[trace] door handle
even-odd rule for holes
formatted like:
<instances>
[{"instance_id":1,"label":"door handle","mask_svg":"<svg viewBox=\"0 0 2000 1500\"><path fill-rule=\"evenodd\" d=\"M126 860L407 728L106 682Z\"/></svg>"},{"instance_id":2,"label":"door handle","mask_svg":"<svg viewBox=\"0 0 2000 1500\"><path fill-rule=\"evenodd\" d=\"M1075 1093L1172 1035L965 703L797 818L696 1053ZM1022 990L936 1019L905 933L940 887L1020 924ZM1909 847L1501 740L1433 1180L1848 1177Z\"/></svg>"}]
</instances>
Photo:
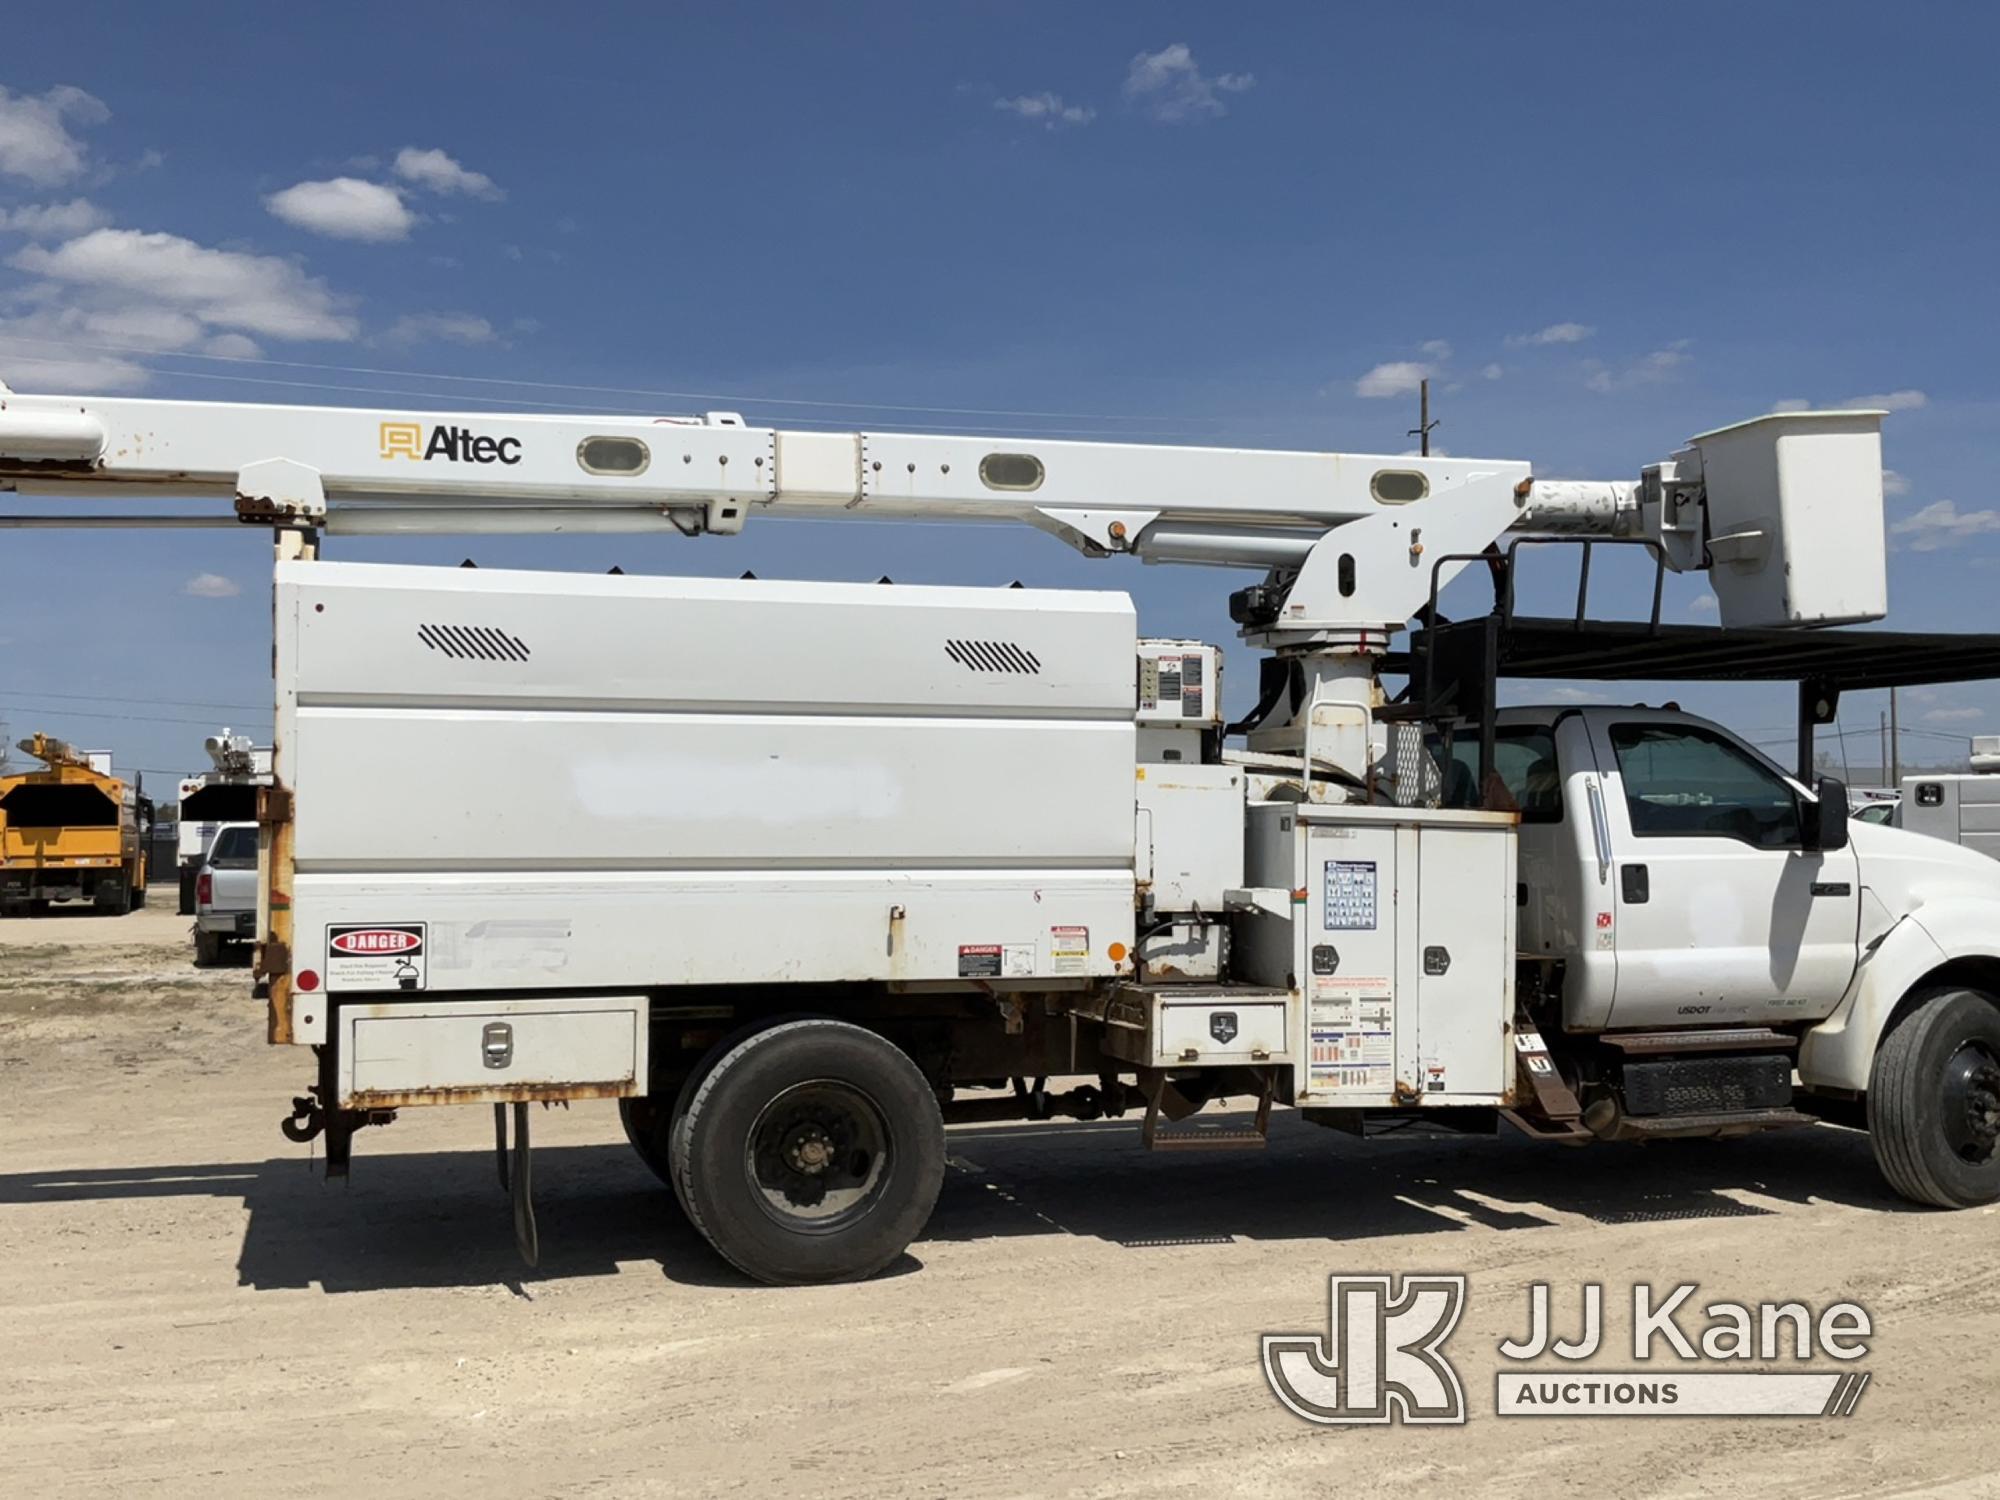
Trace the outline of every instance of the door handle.
<instances>
[{"instance_id":1,"label":"door handle","mask_svg":"<svg viewBox=\"0 0 2000 1500\"><path fill-rule=\"evenodd\" d=\"M1608 881L1612 858L1610 839L1603 798L1599 784L1595 778L1586 778L1586 790L1592 824L1599 883L1603 885Z\"/></svg>"},{"instance_id":2,"label":"door handle","mask_svg":"<svg viewBox=\"0 0 2000 1500\"><path fill-rule=\"evenodd\" d=\"M1643 904L1649 901L1649 871L1646 865L1629 863L1621 867L1621 896L1624 904Z\"/></svg>"}]
</instances>

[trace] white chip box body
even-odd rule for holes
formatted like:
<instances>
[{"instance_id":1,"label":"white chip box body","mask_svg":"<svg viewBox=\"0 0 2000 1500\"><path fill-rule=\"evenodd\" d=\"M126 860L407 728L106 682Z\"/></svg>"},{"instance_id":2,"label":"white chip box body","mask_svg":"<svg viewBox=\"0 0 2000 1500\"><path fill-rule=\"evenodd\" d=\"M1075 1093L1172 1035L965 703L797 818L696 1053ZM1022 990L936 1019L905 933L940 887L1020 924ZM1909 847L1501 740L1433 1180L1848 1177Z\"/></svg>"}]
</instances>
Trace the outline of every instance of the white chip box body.
<instances>
[{"instance_id":1,"label":"white chip box body","mask_svg":"<svg viewBox=\"0 0 2000 1500\"><path fill-rule=\"evenodd\" d=\"M1293 1046L1298 1065L1295 1102L1303 1106L1374 1108L1417 1105L1498 1105L1511 1103L1514 1087L1516 820L1513 814L1451 810L1265 803L1251 807L1247 876L1258 887L1296 892L1289 920L1269 914L1250 916L1236 950L1255 983L1286 986L1300 994Z\"/></svg>"},{"instance_id":2,"label":"white chip box body","mask_svg":"<svg viewBox=\"0 0 2000 1500\"><path fill-rule=\"evenodd\" d=\"M403 994L779 983L1107 976L1128 971L1133 936L1135 616L1124 594L598 576L308 562L278 567L279 779L292 789L295 824L293 976L313 969L335 995L400 990ZM324 1006L299 1007L299 1042L323 1040ZM392 966L379 951L401 932L421 940Z\"/></svg>"}]
</instances>

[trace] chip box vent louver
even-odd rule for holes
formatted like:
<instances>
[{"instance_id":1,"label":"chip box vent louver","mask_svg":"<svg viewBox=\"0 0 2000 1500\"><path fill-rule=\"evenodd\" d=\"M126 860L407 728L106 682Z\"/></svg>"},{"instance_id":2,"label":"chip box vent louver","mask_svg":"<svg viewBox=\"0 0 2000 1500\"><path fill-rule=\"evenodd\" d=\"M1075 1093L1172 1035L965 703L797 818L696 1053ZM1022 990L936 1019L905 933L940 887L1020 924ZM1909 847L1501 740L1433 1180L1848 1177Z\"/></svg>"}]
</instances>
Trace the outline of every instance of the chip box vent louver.
<instances>
[{"instance_id":1,"label":"chip box vent louver","mask_svg":"<svg viewBox=\"0 0 2000 1500\"><path fill-rule=\"evenodd\" d=\"M971 670L1025 674L1039 674L1040 663L1032 653L1012 643L991 641L961 640L948 640L945 644L946 653L950 659Z\"/></svg>"},{"instance_id":2,"label":"chip box vent louver","mask_svg":"<svg viewBox=\"0 0 2000 1500\"><path fill-rule=\"evenodd\" d=\"M521 641L494 627L431 624L418 626L418 638L429 648L455 658L523 662L530 657L529 648Z\"/></svg>"}]
</instances>

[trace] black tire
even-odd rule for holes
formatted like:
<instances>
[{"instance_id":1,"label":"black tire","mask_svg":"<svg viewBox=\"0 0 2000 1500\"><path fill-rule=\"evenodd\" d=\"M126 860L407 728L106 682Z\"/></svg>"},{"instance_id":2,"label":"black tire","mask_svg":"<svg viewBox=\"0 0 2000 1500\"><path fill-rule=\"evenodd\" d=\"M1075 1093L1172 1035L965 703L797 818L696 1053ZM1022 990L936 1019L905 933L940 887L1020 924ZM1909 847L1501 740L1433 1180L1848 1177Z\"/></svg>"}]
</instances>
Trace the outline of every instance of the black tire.
<instances>
[{"instance_id":1,"label":"black tire","mask_svg":"<svg viewBox=\"0 0 2000 1500\"><path fill-rule=\"evenodd\" d=\"M943 1125L935 1094L913 1061L892 1043L859 1027L830 1019L802 1019L756 1031L726 1052L694 1089L674 1149L681 1200L691 1219L720 1254L744 1274L769 1284L809 1284L866 1279L890 1265L922 1230L936 1202L946 1164Z\"/></svg>"},{"instance_id":2,"label":"black tire","mask_svg":"<svg viewBox=\"0 0 2000 1500\"><path fill-rule=\"evenodd\" d=\"M223 941L221 935L197 928L194 935L194 963L196 967L216 967L220 962L223 950Z\"/></svg>"},{"instance_id":3,"label":"black tire","mask_svg":"<svg viewBox=\"0 0 2000 1500\"><path fill-rule=\"evenodd\" d=\"M659 1096L640 1096L618 1100L621 1124L628 1141L648 1168L666 1185L672 1186L672 1171L666 1149L667 1112Z\"/></svg>"},{"instance_id":4,"label":"black tire","mask_svg":"<svg viewBox=\"0 0 2000 1500\"><path fill-rule=\"evenodd\" d=\"M1880 1043L1874 1063L1867 1100L1867 1119L1875 1158L1885 1179L1898 1194L1915 1202L1945 1208L1971 1207L2000 1200L2000 1012L1992 998L1978 991L1948 987L1922 996Z\"/></svg>"},{"instance_id":5,"label":"black tire","mask_svg":"<svg viewBox=\"0 0 2000 1500\"><path fill-rule=\"evenodd\" d=\"M620 1119L629 1141L649 1169L670 1187L685 1212L686 1206L679 1171L685 1147L687 1113L700 1085L716 1064L747 1037L791 1017L762 1018L731 1032L704 1052L670 1099L663 1093L620 1101Z\"/></svg>"},{"instance_id":6,"label":"black tire","mask_svg":"<svg viewBox=\"0 0 2000 1500\"><path fill-rule=\"evenodd\" d=\"M142 886L130 890L127 907L127 911L136 911L144 908L147 903L147 888Z\"/></svg>"}]
</instances>

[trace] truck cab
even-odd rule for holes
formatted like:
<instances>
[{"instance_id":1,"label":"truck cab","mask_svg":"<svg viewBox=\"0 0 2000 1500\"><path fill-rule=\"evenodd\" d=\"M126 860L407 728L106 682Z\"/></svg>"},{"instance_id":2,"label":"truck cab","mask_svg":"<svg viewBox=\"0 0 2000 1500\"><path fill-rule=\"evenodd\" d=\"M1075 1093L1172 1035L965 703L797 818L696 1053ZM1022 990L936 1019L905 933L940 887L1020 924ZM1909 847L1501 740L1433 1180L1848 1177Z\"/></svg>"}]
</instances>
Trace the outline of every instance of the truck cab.
<instances>
[{"instance_id":1,"label":"truck cab","mask_svg":"<svg viewBox=\"0 0 2000 1500\"><path fill-rule=\"evenodd\" d=\"M1634 706L1513 708L1497 714L1488 805L1508 806L1519 815L1518 945L1524 964L1543 972L1564 1033L1581 1035L1707 1027L1774 1028L1801 1036L1801 1082L1842 1091L1866 1089L1867 1077L1836 1056L1855 1007L1895 1005L1869 992L1886 985L1900 999L1915 976L1889 971L1929 962L1940 972L1984 965L1959 939L1930 932L2000 923L2000 865L1968 850L1891 827L1848 819L1844 787L1828 778L1809 788L1752 745L1713 722L1675 709ZM1446 802L1474 806L1479 747L1476 735L1454 736L1444 763ZM1991 982L1992 975L1967 971L1960 980Z\"/></svg>"}]
</instances>

